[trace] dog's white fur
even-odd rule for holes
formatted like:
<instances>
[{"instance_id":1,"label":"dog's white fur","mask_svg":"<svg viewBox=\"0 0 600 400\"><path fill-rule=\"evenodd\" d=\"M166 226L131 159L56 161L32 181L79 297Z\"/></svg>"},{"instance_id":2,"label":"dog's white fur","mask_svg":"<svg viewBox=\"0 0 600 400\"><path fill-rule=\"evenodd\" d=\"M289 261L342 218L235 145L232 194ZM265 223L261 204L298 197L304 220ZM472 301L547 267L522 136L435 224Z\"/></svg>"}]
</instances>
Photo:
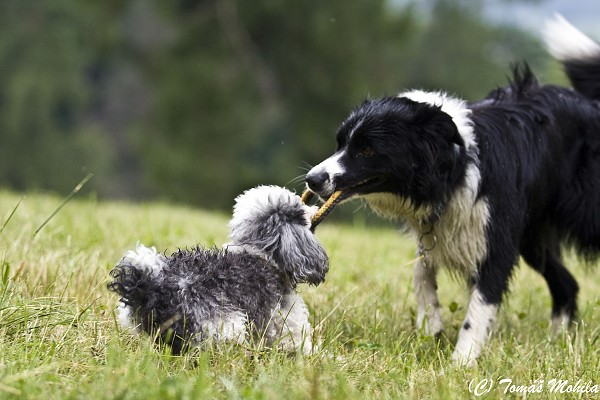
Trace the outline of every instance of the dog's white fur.
<instances>
[{"instance_id":1,"label":"dog's white fur","mask_svg":"<svg viewBox=\"0 0 600 400\"><path fill-rule=\"evenodd\" d=\"M560 61L573 60L583 60L600 56L600 45L572 25L560 14L555 14L554 18L547 20L544 32L544 37L547 44L548 51L552 54L553 57Z\"/></svg>"}]
</instances>

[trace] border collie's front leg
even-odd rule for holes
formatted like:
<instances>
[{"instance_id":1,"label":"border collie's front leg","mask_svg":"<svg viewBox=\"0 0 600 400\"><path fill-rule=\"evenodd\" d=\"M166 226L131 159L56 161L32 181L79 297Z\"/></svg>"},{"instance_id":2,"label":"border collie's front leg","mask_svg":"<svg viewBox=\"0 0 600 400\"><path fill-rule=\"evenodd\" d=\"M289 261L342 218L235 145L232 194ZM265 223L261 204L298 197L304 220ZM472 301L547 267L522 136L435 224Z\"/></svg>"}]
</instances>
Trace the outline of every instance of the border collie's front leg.
<instances>
[{"instance_id":1,"label":"border collie's front leg","mask_svg":"<svg viewBox=\"0 0 600 400\"><path fill-rule=\"evenodd\" d=\"M499 304L489 303L484 297L478 286L475 286L471 294L466 317L459 333L458 340L452 357L454 361L461 365L465 365L470 366L474 364L475 360L480 354L482 349L487 343L491 329L495 323Z\"/></svg>"},{"instance_id":2,"label":"border collie's front leg","mask_svg":"<svg viewBox=\"0 0 600 400\"><path fill-rule=\"evenodd\" d=\"M426 265L421 258L415 264L413 281L417 302L417 314L416 323L418 329L424 329L425 334L433 336L439 335L443 329L443 325L441 317L441 312L437 292L436 272L434 268Z\"/></svg>"},{"instance_id":3,"label":"border collie's front leg","mask_svg":"<svg viewBox=\"0 0 600 400\"><path fill-rule=\"evenodd\" d=\"M502 225L506 230L491 230L487 231L488 246L486 254L482 262L478 264L477 272L473 275L471 293L465 320L460 330L457 343L452 357L457 364L469 366L473 365L488 341L490 333L496 320L499 307L508 288L509 280L517 260L518 254L510 236L505 232L511 232L517 229L510 229L510 224Z\"/></svg>"}]
</instances>

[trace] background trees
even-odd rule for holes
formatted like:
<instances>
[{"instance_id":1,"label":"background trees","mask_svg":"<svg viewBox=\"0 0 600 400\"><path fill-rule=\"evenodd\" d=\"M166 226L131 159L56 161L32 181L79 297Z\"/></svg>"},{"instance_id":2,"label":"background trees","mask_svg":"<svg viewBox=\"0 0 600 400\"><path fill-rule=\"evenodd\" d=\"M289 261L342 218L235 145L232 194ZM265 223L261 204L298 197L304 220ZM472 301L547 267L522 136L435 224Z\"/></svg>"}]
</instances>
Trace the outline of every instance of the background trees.
<instances>
[{"instance_id":1,"label":"background trees","mask_svg":"<svg viewBox=\"0 0 600 400\"><path fill-rule=\"evenodd\" d=\"M505 83L510 64L526 58L539 74L545 71L545 56L537 40L519 29L489 23L472 1L429 1L425 7L383 0L278 1L274 0L132 0L92 2L72 0L0 0L0 185L20 190L36 188L68 192L87 171L96 175L88 185L102 197L139 199L158 198L209 207L229 208L238 192L257 184L284 184L299 188L294 179L332 150L334 131L352 107L367 97L393 94L405 88L445 89L472 101L486 94L489 89Z\"/></svg>"}]
</instances>

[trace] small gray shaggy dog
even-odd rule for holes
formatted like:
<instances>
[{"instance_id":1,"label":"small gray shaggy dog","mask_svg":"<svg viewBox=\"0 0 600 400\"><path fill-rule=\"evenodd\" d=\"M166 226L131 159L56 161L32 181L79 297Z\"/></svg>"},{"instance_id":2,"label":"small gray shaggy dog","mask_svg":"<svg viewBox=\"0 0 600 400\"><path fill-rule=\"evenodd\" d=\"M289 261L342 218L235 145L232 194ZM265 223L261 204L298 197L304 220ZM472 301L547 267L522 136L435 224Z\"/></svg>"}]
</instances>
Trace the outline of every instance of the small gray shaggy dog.
<instances>
[{"instance_id":1,"label":"small gray shaggy dog","mask_svg":"<svg viewBox=\"0 0 600 400\"><path fill-rule=\"evenodd\" d=\"M241 343L253 339L261 345L274 346L290 351L312 352L312 330L306 305L296 291L297 283L317 285L324 281L328 268L328 258L323 248L311 231L311 219L317 209L303 204L299 196L283 188L275 186L260 186L249 190L237 197L230 225L230 242L221 249L199 247L189 250L180 250L168 256L141 245L127 253L111 272L112 281L107 287L121 296L117 312L120 325L156 338L157 342L170 345L174 354L178 354L202 343L231 341Z\"/></svg>"}]
</instances>

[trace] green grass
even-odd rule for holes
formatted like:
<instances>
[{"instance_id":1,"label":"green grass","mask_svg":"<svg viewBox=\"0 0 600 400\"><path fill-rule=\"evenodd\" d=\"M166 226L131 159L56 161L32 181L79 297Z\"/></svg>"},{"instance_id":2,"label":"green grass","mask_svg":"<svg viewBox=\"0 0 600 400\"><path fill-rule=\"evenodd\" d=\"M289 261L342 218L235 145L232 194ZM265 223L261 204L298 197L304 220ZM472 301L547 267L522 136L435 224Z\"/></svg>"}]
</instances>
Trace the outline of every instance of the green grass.
<instances>
[{"instance_id":1,"label":"green grass","mask_svg":"<svg viewBox=\"0 0 600 400\"><path fill-rule=\"evenodd\" d=\"M495 385L485 398L516 398L515 394L505 393L498 380L509 377L517 385L529 385L544 379L544 393L528 396L534 398L574 398L570 394L550 393L547 382L552 379L600 383L600 270L587 269L570 259L571 268L581 284L580 315L583 322L556 338L548 335L550 300L542 278L526 267L520 268L512 286L512 294L502 308L498 327L477 367L472 369L456 368L449 359L467 301L462 284L442 274L439 284L447 337L439 343L420 334L414 325L414 298L411 291L412 265L416 247L411 239L390 228L363 228L323 223L316 232L331 256L331 269L326 281L321 287L301 287L322 344L319 353L309 356L291 356L281 352L232 345L176 357L154 347L147 338L131 336L117 327L112 313L118 299L106 289L109 271L127 249L134 247L137 241L169 251L197 244L221 244L226 241L228 215L166 205L98 202L92 198L71 200L35 237L34 233L63 199L39 194L27 195L19 205L21 195L0 191L0 227L7 223L0 235L0 398L5 399L302 399L462 399L471 397L468 383L491 379ZM580 398L598 397L588 394Z\"/></svg>"}]
</instances>

